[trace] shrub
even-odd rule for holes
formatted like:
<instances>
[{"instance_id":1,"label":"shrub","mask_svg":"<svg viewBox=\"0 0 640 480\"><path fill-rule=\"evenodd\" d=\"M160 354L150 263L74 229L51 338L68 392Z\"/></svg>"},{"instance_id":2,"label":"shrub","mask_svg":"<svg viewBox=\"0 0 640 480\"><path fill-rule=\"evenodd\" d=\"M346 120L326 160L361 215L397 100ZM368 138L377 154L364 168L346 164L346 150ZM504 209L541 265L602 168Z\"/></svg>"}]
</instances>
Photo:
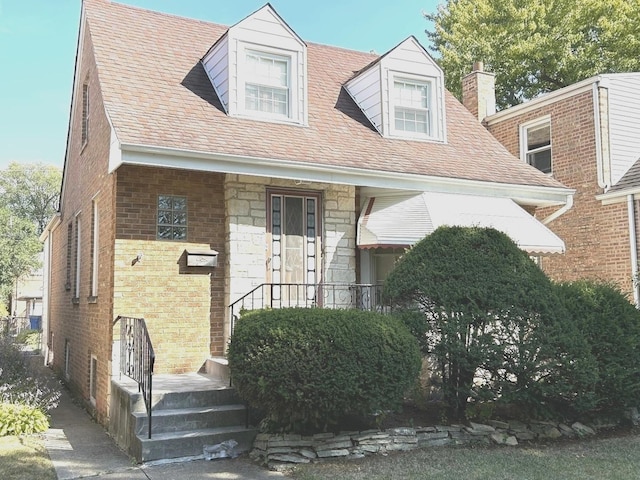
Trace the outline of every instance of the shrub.
<instances>
[{"instance_id":1,"label":"shrub","mask_svg":"<svg viewBox=\"0 0 640 480\"><path fill-rule=\"evenodd\" d=\"M611 284L594 281L578 281L557 284L559 296L565 307L570 319L576 326L587 343L595 366L584 373L591 377L593 384L593 402L589 405L583 405L579 403L580 398L569 399L568 405L579 412L590 410L618 412L625 408L638 406L640 395L640 313L629 301L619 288Z\"/></svg>"},{"instance_id":2,"label":"shrub","mask_svg":"<svg viewBox=\"0 0 640 480\"><path fill-rule=\"evenodd\" d=\"M571 344L572 328L562 318L555 292L550 281L534 262L506 235L494 229L474 227L441 227L403 254L384 284L384 297L404 311L402 318L414 334L418 335L423 354L435 357L441 377L444 397L453 418L463 417L469 398L515 402L532 405L537 403L549 388L565 388L558 382L545 383L574 357L558 354Z\"/></svg>"},{"instance_id":3,"label":"shrub","mask_svg":"<svg viewBox=\"0 0 640 480\"><path fill-rule=\"evenodd\" d=\"M234 384L240 396L253 407L265 411L269 429L299 432L326 430L337 427L343 417L350 415L363 416L399 405L406 390L414 384L420 368L420 354L415 340L402 324L392 317L370 312L343 310L294 308L256 311L245 314L237 324L229 345L228 358Z\"/></svg>"},{"instance_id":4,"label":"shrub","mask_svg":"<svg viewBox=\"0 0 640 480\"><path fill-rule=\"evenodd\" d=\"M25 405L16 404L0 403L0 436L30 434L43 432L47 430L49 426L48 420L45 414L38 408Z\"/></svg>"},{"instance_id":5,"label":"shrub","mask_svg":"<svg viewBox=\"0 0 640 480\"><path fill-rule=\"evenodd\" d=\"M50 377L31 368L26 364L23 355L7 337L0 337L0 403L6 403L21 404L37 408L46 411L56 407L61 394L60 383L52 381Z\"/></svg>"}]
</instances>

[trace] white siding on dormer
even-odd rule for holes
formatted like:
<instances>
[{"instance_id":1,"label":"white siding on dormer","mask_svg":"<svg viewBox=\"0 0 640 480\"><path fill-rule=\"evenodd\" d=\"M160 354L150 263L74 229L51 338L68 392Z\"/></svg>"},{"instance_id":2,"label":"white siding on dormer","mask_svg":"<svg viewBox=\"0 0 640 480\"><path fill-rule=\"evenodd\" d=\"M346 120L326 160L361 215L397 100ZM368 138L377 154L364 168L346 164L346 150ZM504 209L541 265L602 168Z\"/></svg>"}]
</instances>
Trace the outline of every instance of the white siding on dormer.
<instances>
[{"instance_id":1,"label":"white siding on dormer","mask_svg":"<svg viewBox=\"0 0 640 480\"><path fill-rule=\"evenodd\" d=\"M230 32L233 32L233 36L249 43L274 47L292 51L301 51L304 46L297 36L280 19L268 6L257 11L234 26L230 28Z\"/></svg>"},{"instance_id":2,"label":"white siding on dormer","mask_svg":"<svg viewBox=\"0 0 640 480\"><path fill-rule=\"evenodd\" d=\"M621 74L603 75L604 86L608 86L609 106L609 128L612 184L616 184L629 169L640 157L640 73L631 73L627 74Z\"/></svg>"},{"instance_id":3,"label":"white siding on dormer","mask_svg":"<svg viewBox=\"0 0 640 480\"><path fill-rule=\"evenodd\" d=\"M229 96L229 58L228 37L224 36L221 40L203 59L202 63L209 79L217 94L226 112L228 112Z\"/></svg>"},{"instance_id":4,"label":"white siding on dormer","mask_svg":"<svg viewBox=\"0 0 640 480\"><path fill-rule=\"evenodd\" d=\"M446 116L444 98L445 93L443 72L414 37L410 37L384 55L376 62L346 83L344 87L372 124L383 136L387 137L446 142ZM429 108L431 116L430 135L418 132L409 132L408 129L395 130L395 112L393 96L394 83L395 79L402 81L430 87Z\"/></svg>"},{"instance_id":5,"label":"white siding on dormer","mask_svg":"<svg viewBox=\"0 0 640 480\"><path fill-rule=\"evenodd\" d=\"M353 79L346 84L345 88L349 94L354 100L376 129L382 134L382 103L380 77L380 68L377 66L364 72Z\"/></svg>"}]
</instances>

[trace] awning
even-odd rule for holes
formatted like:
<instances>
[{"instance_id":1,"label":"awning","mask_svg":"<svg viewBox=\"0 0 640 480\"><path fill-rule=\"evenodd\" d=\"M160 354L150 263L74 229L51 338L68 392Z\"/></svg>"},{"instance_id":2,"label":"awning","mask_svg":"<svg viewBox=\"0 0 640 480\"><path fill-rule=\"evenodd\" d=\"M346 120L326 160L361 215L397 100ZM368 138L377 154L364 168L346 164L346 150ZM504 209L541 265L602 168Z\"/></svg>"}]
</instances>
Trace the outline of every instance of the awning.
<instances>
[{"instance_id":1,"label":"awning","mask_svg":"<svg viewBox=\"0 0 640 480\"><path fill-rule=\"evenodd\" d=\"M509 198L486 197L482 196L425 192L420 194L410 194L367 198L358 222L357 245L361 248L392 247L406 247L414 244L442 225L492 227L507 234L520 248L530 253L563 253L565 249L564 242L549 229Z\"/></svg>"}]
</instances>

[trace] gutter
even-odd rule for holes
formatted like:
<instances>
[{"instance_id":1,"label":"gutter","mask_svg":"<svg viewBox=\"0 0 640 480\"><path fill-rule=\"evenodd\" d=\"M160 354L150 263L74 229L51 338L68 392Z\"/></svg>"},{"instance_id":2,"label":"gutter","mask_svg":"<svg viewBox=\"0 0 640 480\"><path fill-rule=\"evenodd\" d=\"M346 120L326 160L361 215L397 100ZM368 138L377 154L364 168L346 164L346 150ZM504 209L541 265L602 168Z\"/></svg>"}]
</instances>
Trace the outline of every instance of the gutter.
<instances>
[{"instance_id":1,"label":"gutter","mask_svg":"<svg viewBox=\"0 0 640 480\"><path fill-rule=\"evenodd\" d=\"M574 194L575 190L564 187L537 186L489 182L485 181L374 170L314 163L305 163L280 159L204 152L136 144L120 144L122 164L153 166L268 177L276 177L298 181L343 184L366 187L376 187L388 189L430 191L445 193L464 193L498 197L508 197L520 203L541 206L565 205L568 198Z\"/></svg>"}]
</instances>

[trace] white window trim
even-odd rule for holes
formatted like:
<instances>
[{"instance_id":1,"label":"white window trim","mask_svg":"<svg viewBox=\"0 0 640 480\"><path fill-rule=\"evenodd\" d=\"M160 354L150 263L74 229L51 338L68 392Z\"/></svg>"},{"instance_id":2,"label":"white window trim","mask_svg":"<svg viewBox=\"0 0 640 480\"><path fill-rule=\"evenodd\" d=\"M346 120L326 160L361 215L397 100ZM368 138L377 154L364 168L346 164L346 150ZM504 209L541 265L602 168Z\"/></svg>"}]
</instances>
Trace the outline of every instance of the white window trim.
<instances>
[{"instance_id":1,"label":"white window trim","mask_svg":"<svg viewBox=\"0 0 640 480\"><path fill-rule=\"evenodd\" d=\"M92 259L92 273L91 290L90 295L94 298L98 296L98 287L99 247L99 215L97 199L95 196L92 200L93 225L92 228L93 232Z\"/></svg>"},{"instance_id":2,"label":"white window trim","mask_svg":"<svg viewBox=\"0 0 640 480\"><path fill-rule=\"evenodd\" d=\"M435 77L418 75L402 72L390 71L388 77L388 102L389 106L388 117L388 121L390 136L407 139L441 141L439 133L439 120L438 116L439 104L437 93L437 80ZM412 132L401 130L395 128L395 108L405 106L396 104L395 99L395 81L417 84L423 84L428 85L429 94L428 103L429 107L426 109L428 113L428 120L430 127L430 133Z\"/></svg>"},{"instance_id":3,"label":"white window trim","mask_svg":"<svg viewBox=\"0 0 640 480\"><path fill-rule=\"evenodd\" d=\"M94 388L97 394L97 387L96 383L97 379L97 356L91 353L90 358L90 381L89 390L90 402L95 408L96 404L96 398L93 394ZM94 362L96 368L94 370Z\"/></svg>"},{"instance_id":4,"label":"white window trim","mask_svg":"<svg viewBox=\"0 0 640 480\"><path fill-rule=\"evenodd\" d=\"M239 115L257 120L262 120L279 123L296 124L301 124L299 106L298 91L300 86L299 83L297 61L298 52L247 43L242 43L238 49L238 60L237 104ZM252 110L246 108L246 87L247 83L251 84L254 82L249 81L247 71L246 58L249 53L287 61L288 89L288 115L282 115Z\"/></svg>"},{"instance_id":5,"label":"white window trim","mask_svg":"<svg viewBox=\"0 0 640 480\"><path fill-rule=\"evenodd\" d=\"M81 264L81 227L80 216L81 212L78 212L75 216L74 221L76 228L74 241L75 245L75 270L74 287L73 298L79 298L80 294L80 286Z\"/></svg>"},{"instance_id":6,"label":"white window trim","mask_svg":"<svg viewBox=\"0 0 640 480\"><path fill-rule=\"evenodd\" d=\"M551 133L551 115L545 115L545 116L537 118L519 125L519 134L520 156L521 160L528 164L527 154L532 152L527 149L528 139L528 131L548 124L550 131L550 144L548 148L551 150L551 171L545 174L552 175L553 173L553 154L552 147L553 145ZM546 147L535 150L540 151L546 149Z\"/></svg>"}]
</instances>

